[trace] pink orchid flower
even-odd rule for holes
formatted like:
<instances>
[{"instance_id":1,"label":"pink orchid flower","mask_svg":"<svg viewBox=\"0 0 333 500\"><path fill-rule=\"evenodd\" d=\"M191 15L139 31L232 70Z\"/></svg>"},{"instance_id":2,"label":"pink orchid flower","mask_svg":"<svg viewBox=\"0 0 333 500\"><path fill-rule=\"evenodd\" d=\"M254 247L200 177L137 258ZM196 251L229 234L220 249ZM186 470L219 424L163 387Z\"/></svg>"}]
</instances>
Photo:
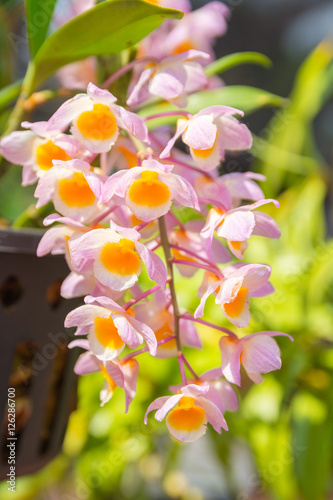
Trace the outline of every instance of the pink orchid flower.
<instances>
[{"instance_id":1,"label":"pink orchid flower","mask_svg":"<svg viewBox=\"0 0 333 500\"><path fill-rule=\"evenodd\" d=\"M155 420L162 421L167 414L166 425L171 435L176 439L182 442L193 442L198 440L205 434L207 421L220 434L223 429L228 430L228 426L222 413L218 407L205 396L209 390L209 386L202 386L190 384L181 388L179 394L172 396L166 396L158 398L150 404L145 415L145 423L147 423L147 417L148 413L154 410L158 410L155 414Z\"/></svg>"},{"instance_id":2,"label":"pink orchid flower","mask_svg":"<svg viewBox=\"0 0 333 500\"><path fill-rule=\"evenodd\" d=\"M179 137L182 136L183 142L189 146L191 154L197 165L204 171L210 171L217 167L224 158L226 150L245 150L251 148L252 144L252 136L248 128L237 120L233 115L236 114L243 116L243 111L226 106L215 105L204 109L189 118L184 118L178 119L176 132L161 154L159 158L165 158L169 156L172 148Z\"/></svg>"},{"instance_id":3,"label":"pink orchid flower","mask_svg":"<svg viewBox=\"0 0 333 500\"><path fill-rule=\"evenodd\" d=\"M133 229L122 228L111 221L110 225L110 229L100 229L92 230L75 241L69 241L69 246L72 263L74 270L79 273L92 272L98 281L114 290L121 291L125 290L133 286L136 282L141 271L141 259L145 264L150 278L155 281L163 288L165 288L167 277L166 269L162 260L153 252L144 245L138 241L141 237L140 233Z\"/></svg>"},{"instance_id":4,"label":"pink orchid flower","mask_svg":"<svg viewBox=\"0 0 333 500\"><path fill-rule=\"evenodd\" d=\"M87 163L81 160L59 161L54 161L54 167L45 174L40 180L35 191L35 195L38 199L36 207L40 207L51 201L52 201L56 210L63 215L81 222L86 222L94 218L100 214L104 207L98 206L98 200L101 194L101 188L105 179L101 176L91 171L91 166Z\"/></svg>"},{"instance_id":5,"label":"pink orchid flower","mask_svg":"<svg viewBox=\"0 0 333 500\"><path fill-rule=\"evenodd\" d=\"M141 167L135 167L128 170L118 172L112 175L105 183L102 194L100 198L100 203L108 203L114 199L124 199L127 205L135 216L139 219L146 222L151 221L164 215L168 212L174 199L182 205L194 208L199 211L200 209L196 193L190 183L185 179L175 174L171 173L174 165L165 165L155 160L144 160Z\"/></svg>"},{"instance_id":6,"label":"pink orchid flower","mask_svg":"<svg viewBox=\"0 0 333 500\"><path fill-rule=\"evenodd\" d=\"M109 151L116 141L119 135L119 129L122 129L142 141L147 141L147 128L143 120L137 115L126 110L115 103L117 99L109 91L101 89L90 82L87 89L87 94L78 94L74 97L63 104L48 121L48 130L58 129L65 130L71 122L72 123L71 132L87 150L93 153L101 153Z\"/></svg>"},{"instance_id":7,"label":"pink orchid flower","mask_svg":"<svg viewBox=\"0 0 333 500\"><path fill-rule=\"evenodd\" d=\"M173 28L165 38L164 42L165 50L172 54L178 54L191 49L201 50L208 53L213 57L215 56L212 46L215 42L216 38L225 35L228 27L227 22L230 16L230 10L222 3L217 1L213 1L194 11L185 15L182 20L173 24Z\"/></svg>"},{"instance_id":8,"label":"pink orchid flower","mask_svg":"<svg viewBox=\"0 0 333 500\"><path fill-rule=\"evenodd\" d=\"M204 88L208 81L202 66L198 61L211 58L207 53L194 50L189 51L167 58L157 63L150 63L148 67L141 73L137 83L134 86L127 100L128 106L136 106L153 96L162 98L180 107L186 106L187 102L186 96L192 93Z\"/></svg>"},{"instance_id":9,"label":"pink orchid flower","mask_svg":"<svg viewBox=\"0 0 333 500\"><path fill-rule=\"evenodd\" d=\"M248 326L250 320L249 297L258 297L265 296L273 292L275 288L268 282L271 272L270 266L259 264L243 264L239 263L228 267L223 270L224 277L222 279L212 275L209 276L211 283L206 290L202 297L199 305L194 314L195 318L202 317L204 313L204 309L207 298L212 294L215 296L215 303L220 305L223 313L234 325L241 328Z\"/></svg>"},{"instance_id":10,"label":"pink orchid flower","mask_svg":"<svg viewBox=\"0 0 333 500\"><path fill-rule=\"evenodd\" d=\"M275 200L271 199L256 201L253 205L246 205L236 208L227 211L227 210L212 208L209 212L206 223L200 234L203 245L207 252L209 252L213 239L215 229L218 236L226 239L229 249L237 258L242 259L247 246L247 240L253 235L257 235L272 238L279 238L281 234L279 229L274 219L264 212L253 210L265 204L272 203L279 208L279 203Z\"/></svg>"},{"instance_id":11,"label":"pink orchid flower","mask_svg":"<svg viewBox=\"0 0 333 500\"><path fill-rule=\"evenodd\" d=\"M205 394L205 398L209 399L213 403L219 408L220 412L224 415L225 411L234 412L238 409L239 404L237 394L231 383L221 377L221 367L212 369L202 374L199 379L188 380L189 384L195 384L201 386L208 386L208 390ZM175 386L169 386L169 390L174 393L178 393L182 386L180 384Z\"/></svg>"},{"instance_id":12,"label":"pink orchid flower","mask_svg":"<svg viewBox=\"0 0 333 500\"><path fill-rule=\"evenodd\" d=\"M235 337L227 336L221 337L219 344L222 358L222 373L228 381L239 386L241 385L240 369L240 365L242 365L250 379L259 385L263 380L261 373L267 373L281 368L281 353L278 345L272 337L277 336L286 336L292 341L294 340L290 335L280 332L265 331L248 335L240 339Z\"/></svg>"},{"instance_id":13,"label":"pink orchid flower","mask_svg":"<svg viewBox=\"0 0 333 500\"><path fill-rule=\"evenodd\" d=\"M127 413L129 406L135 395L136 391L137 381L139 369L139 364L137 360L133 358L123 361L118 359L114 359L110 361L102 362L97 358L93 352L89 350L89 343L86 339L72 341L69 345L69 349L77 346L88 350L79 356L74 368L74 372L78 375L84 375L101 372L105 379L103 387L100 393L101 406L104 406L112 397L116 387L124 388L126 407L125 412Z\"/></svg>"},{"instance_id":14,"label":"pink orchid flower","mask_svg":"<svg viewBox=\"0 0 333 500\"><path fill-rule=\"evenodd\" d=\"M86 304L75 309L68 314L65 321L65 327L70 327L77 326L76 335L84 335L88 334L89 348L100 361L106 361L114 359L121 353L126 345L132 349L137 348L145 340L151 354L156 356L157 342L154 333L148 326L133 318L134 311L124 309L111 299L107 297L97 297L87 296L85 299Z\"/></svg>"},{"instance_id":15,"label":"pink orchid flower","mask_svg":"<svg viewBox=\"0 0 333 500\"><path fill-rule=\"evenodd\" d=\"M34 183L53 167L52 160L61 160L65 161L70 160L79 155L83 156L83 149L79 142L73 137L69 135L62 134L60 129L47 130L47 122L34 122L36 123L23 122L22 127L31 130L17 131L13 132L1 139L0 144L0 154L9 161L14 164L23 166L22 181L23 186L29 185Z\"/></svg>"},{"instance_id":16,"label":"pink orchid flower","mask_svg":"<svg viewBox=\"0 0 333 500\"><path fill-rule=\"evenodd\" d=\"M148 301L142 302L135 307L136 318L140 321L146 324L153 330L158 342L174 335L174 316L169 293L167 293L163 290L158 290L154 295L153 299ZM194 348L201 348L202 344L195 327L193 323L185 320L179 319L180 334L181 344ZM171 340L158 346L156 358L165 358L172 357L177 355L177 350L176 339Z\"/></svg>"}]
</instances>

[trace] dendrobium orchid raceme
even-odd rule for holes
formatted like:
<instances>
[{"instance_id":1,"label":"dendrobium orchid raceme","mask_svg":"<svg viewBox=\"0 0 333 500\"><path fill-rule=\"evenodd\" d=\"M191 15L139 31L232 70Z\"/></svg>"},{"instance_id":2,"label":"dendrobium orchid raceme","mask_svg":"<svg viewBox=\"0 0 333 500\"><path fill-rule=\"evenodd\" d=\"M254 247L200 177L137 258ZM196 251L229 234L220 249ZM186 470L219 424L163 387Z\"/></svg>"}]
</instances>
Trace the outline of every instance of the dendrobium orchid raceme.
<instances>
[{"instance_id":1,"label":"dendrobium orchid raceme","mask_svg":"<svg viewBox=\"0 0 333 500\"><path fill-rule=\"evenodd\" d=\"M249 297L259 297L267 295L274 291L273 286L268 282L271 272L270 266L259 264L237 264L224 269L224 277L220 278L211 274L208 279L209 284L201 299L200 303L194 314L195 318L203 316L204 312L205 302L212 293L215 297L215 303L221 306L223 314L236 326L240 328L248 326L250 320Z\"/></svg>"},{"instance_id":2,"label":"dendrobium orchid raceme","mask_svg":"<svg viewBox=\"0 0 333 500\"><path fill-rule=\"evenodd\" d=\"M176 439L183 442L191 442L196 441L204 435L206 431L206 426L208 422L220 434L223 429L228 430L227 424L221 411L213 402L206 398L206 395L209 390L209 386L200 386L193 384L180 388L180 393L176 395L157 398L148 408L145 417L146 423L148 413L154 410L158 410L155 414L155 420L162 421L167 415L166 424L171 435Z\"/></svg>"},{"instance_id":3,"label":"dendrobium orchid raceme","mask_svg":"<svg viewBox=\"0 0 333 500\"><path fill-rule=\"evenodd\" d=\"M279 336L286 336L292 341L294 340L290 335L279 332L269 332L266 331L248 335L238 339L236 336L227 336L221 337L219 344L221 349L222 365L221 364L222 373L228 381L239 386L241 385L240 366L242 365L250 379L259 385L263 380L262 373L267 373L281 368L281 355L279 347L277 343L272 337Z\"/></svg>"},{"instance_id":4,"label":"dendrobium orchid raceme","mask_svg":"<svg viewBox=\"0 0 333 500\"><path fill-rule=\"evenodd\" d=\"M121 353L126 345L133 349L139 346L145 340L152 355L156 355L157 343L156 338L153 331L146 325L134 319L134 311L129 309L126 311L114 301L106 297L95 297L87 296L85 300L86 304L77 308L67 315L65 322L66 327L78 326L76 335L84 335L88 333L89 348L95 355L99 359L103 361L113 360Z\"/></svg>"},{"instance_id":5,"label":"dendrobium orchid raceme","mask_svg":"<svg viewBox=\"0 0 333 500\"><path fill-rule=\"evenodd\" d=\"M141 269L141 260L145 264L150 278L155 281L163 288L165 288L167 277L166 269L162 260L152 251L138 241L141 234L134 229L121 228L111 221L110 225L110 229L98 229L90 231L74 241L69 241L69 248L73 267L76 272L92 272L97 279L104 285L109 287L114 290L121 291L125 290L133 286L137 282Z\"/></svg>"},{"instance_id":6,"label":"dendrobium orchid raceme","mask_svg":"<svg viewBox=\"0 0 333 500\"><path fill-rule=\"evenodd\" d=\"M177 124L177 129L175 134L161 154L159 158L167 158L170 154L172 148L179 137L182 137L183 142L189 146L192 157L200 168L205 171L210 171L217 167L224 158L226 150L246 150L251 148L252 144L252 135L246 126L238 121L233 115L237 114L243 117L244 113L240 110L226 106L216 105L204 109L194 115L178 119Z\"/></svg>"},{"instance_id":7,"label":"dendrobium orchid raceme","mask_svg":"<svg viewBox=\"0 0 333 500\"><path fill-rule=\"evenodd\" d=\"M150 97L160 97L180 107L186 106L187 102L186 96L204 88L208 81L203 68L198 60L210 59L210 56L204 52L194 50L190 50L174 56L166 58L160 62L155 63L150 63L148 68L142 72L126 103L131 106L136 106Z\"/></svg>"},{"instance_id":8,"label":"dendrobium orchid raceme","mask_svg":"<svg viewBox=\"0 0 333 500\"><path fill-rule=\"evenodd\" d=\"M79 94L64 103L48 121L48 130L59 129L64 130L71 124L71 132L87 150L93 153L101 153L109 151L118 138L120 129L135 137L141 141L147 141L147 128L143 120L137 115L116 104L116 98L109 91L101 89L90 82L87 89L87 94Z\"/></svg>"},{"instance_id":9,"label":"dendrobium orchid raceme","mask_svg":"<svg viewBox=\"0 0 333 500\"><path fill-rule=\"evenodd\" d=\"M70 272L61 285L61 293L64 298L84 297L84 303L69 313L65 321L65 327L77 327L75 340L69 346L84 349L73 370L78 374L100 373L104 378L104 385L99 395L102 406L109 402L117 386L124 390L127 410L135 395L139 371L138 355L154 356L157 367L170 357L170 366L178 365L180 377L170 389L172 396L159 397L149 405L147 413L156 410L155 418L160 421L166 418L166 425L172 436L182 442L196 441L205 434L208 422L219 433L228 429L223 413L238 409L237 393L231 384L241 385L240 366L244 367L252 382L261 383L263 374L281 367L280 350L273 337L286 334L266 331L239 337L229 329L202 319L207 298L212 295L221 309L218 313L222 323L225 318L238 328L247 327L250 321L250 298L266 296L275 290L269 281L271 270L266 264L241 263L249 238L255 234L277 239L281 233L271 216L256 209L268 203L279 206L276 200L268 199L256 182L266 180L261 174L238 172L220 175L217 168L227 152L247 150L252 146L252 136L246 125L237 119L244 116L243 110L223 105L223 91L220 104L200 109L201 99L215 89L225 84L215 76L207 78L220 64L206 66L214 57L212 46L217 36L225 33L230 10L220 2L212 2L192 13L189 0L151 0L144 4L134 2L132 8L163 15L163 9L149 4L181 9L186 13L181 21L170 19L138 44L137 56L131 51L116 58L115 64L128 58L130 62L110 75L98 57L93 55L94 70L91 79L102 87L89 82L86 93L80 93L63 103L48 121L21 124L25 130L14 132L0 140L0 153L9 161L23 166L23 185L36 182L37 218L43 214L46 230L38 246L37 255L64 254ZM224 333L216 338L216 353L220 345L222 365L199 376L188 359L187 349L205 349L205 327ZM79 9L101 10L106 3L74 0ZM198 289L200 301L194 315L183 306L189 307ZM187 289L186 301L179 302L179 273L183 279L180 289ZM87 76L85 71L74 83L71 87L80 87ZM56 213L47 212L52 202ZM126 108L116 104L127 99ZM188 101L191 109L180 110ZM196 278L203 278L199 291ZM151 103L156 97L165 102ZM133 38L139 41L139 30ZM171 124L178 118L176 129ZM89 19L89 10L82 18Z\"/></svg>"},{"instance_id":10,"label":"dendrobium orchid raceme","mask_svg":"<svg viewBox=\"0 0 333 500\"><path fill-rule=\"evenodd\" d=\"M111 176L105 183L100 199L100 203L106 204L116 199L123 200L137 218L143 221L149 222L162 216L169 212L173 199L184 206L191 207L199 211L200 209L197 196L191 184L185 179L177 175L172 173L173 165L165 165L155 160L144 160L142 166L120 171Z\"/></svg>"}]
</instances>

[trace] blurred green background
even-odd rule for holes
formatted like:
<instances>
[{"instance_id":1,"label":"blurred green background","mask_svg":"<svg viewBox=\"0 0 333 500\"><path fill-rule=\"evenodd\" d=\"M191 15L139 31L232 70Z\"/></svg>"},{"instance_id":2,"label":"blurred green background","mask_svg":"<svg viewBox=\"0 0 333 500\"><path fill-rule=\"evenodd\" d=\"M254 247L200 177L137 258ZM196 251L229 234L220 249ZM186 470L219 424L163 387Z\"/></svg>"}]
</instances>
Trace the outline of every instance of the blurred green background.
<instances>
[{"instance_id":1,"label":"blurred green background","mask_svg":"<svg viewBox=\"0 0 333 500\"><path fill-rule=\"evenodd\" d=\"M274 47L273 61L278 71L280 85L270 77L265 80L261 68L253 78L255 69L231 72L225 76L226 83L252 83L290 98L284 107L268 111L260 111L246 118L256 133L252 154L226 159L225 171L249 169L266 175L268 181L261 185L267 197L276 197L282 206L269 212L278 222L282 235L280 240L252 238L245 257L248 262L265 262L271 266L275 294L252 302L252 320L245 333L266 330L286 331L295 338L294 344L283 338L278 339L282 352L282 370L266 376L262 385L252 385L243 377L244 385L239 392L241 408L234 414L225 414L230 430L220 436L209 429L205 437L197 443L182 445L172 440L166 432L165 426L150 418L148 426L143 425L143 414L152 399L167 392L167 385L179 382L175 360L152 360L146 354L139 357L141 369L137 397L124 417L124 395L116 391L112 401L103 408L99 408L99 389L103 383L101 375L83 376L79 382L78 408L71 415L62 454L43 470L31 476L18 479L16 493L7 492L7 484L0 485L0 498L81 500L134 499L141 500L171 498L186 500L222 499L240 500L327 500L333 497L332 465L333 461L333 275L332 204L332 115L327 116L327 110L332 110L333 78L333 42L327 38L318 45L314 35L309 43L305 24L299 44L302 50L292 56L282 49L297 33L290 22L274 43L254 35L259 1L247 4L232 2L233 18L230 24L230 34L222 40L223 52L228 53L238 46L238 50L258 50L267 54ZM0 87L7 85L18 71L14 61L15 53L6 32L17 30L17 13L21 12L20 1L9 0L0 10ZM0 182L0 217L15 219L32 198L32 189L18 189L20 170L15 167ZM187 356L199 373L219 365L218 333L203 327L199 329L205 351L189 351ZM191 291L198 288L202 276L199 272L190 283L178 277L182 306L193 310L199 301ZM267 2L258 19L274 25L273 10L276 2ZM223 325L218 308L210 300L206 318ZM318 13L323 4L332 7L332 2L318 2L313 8ZM237 21L244 39L237 39ZM0 116L0 127L6 118L6 112ZM240 21L246 16L248 23L246 28Z\"/></svg>"}]
</instances>

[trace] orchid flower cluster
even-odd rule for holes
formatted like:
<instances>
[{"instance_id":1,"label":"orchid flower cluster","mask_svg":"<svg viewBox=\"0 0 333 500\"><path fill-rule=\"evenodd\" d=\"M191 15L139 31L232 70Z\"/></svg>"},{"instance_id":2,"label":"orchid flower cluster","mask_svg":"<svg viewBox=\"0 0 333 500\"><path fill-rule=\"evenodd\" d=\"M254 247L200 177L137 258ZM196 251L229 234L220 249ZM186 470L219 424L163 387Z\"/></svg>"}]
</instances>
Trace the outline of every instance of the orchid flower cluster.
<instances>
[{"instance_id":1,"label":"orchid flower cluster","mask_svg":"<svg viewBox=\"0 0 333 500\"><path fill-rule=\"evenodd\" d=\"M109 401L117 387L124 390L127 410L135 395L139 370L138 356L145 351L157 358L176 358L180 367L180 384L169 388L173 395L159 397L149 405L145 418L154 409L157 421L165 420L172 437L184 442L196 441L204 434L208 422L218 432L229 429L223 413L238 409L238 398L232 384L241 385L240 365L255 384L263 381L262 374L281 368L280 350L274 338L285 333L264 331L240 337L228 329L203 320L206 299L213 296L223 315L237 328L247 327L250 321L250 300L273 293L269 265L242 263L250 237L257 235L278 239L280 233L275 221L258 208L271 203L278 207L277 200L266 199L257 182L265 179L259 174L235 172L219 176L218 168L226 152L248 150L252 145L252 136L246 125L238 120L244 115L241 110L223 105L209 106L192 115L186 108L188 95L223 84L220 80L207 78L204 69L207 60L213 58L212 45L216 37L224 33L229 12L221 2L213 2L193 13L187 0L174 2L187 13L181 22L169 21L139 44L137 59L127 69L134 69L128 92L127 107L121 107L107 88L125 69L111 76L103 88L89 82L86 92L77 94L62 105L47 122L22 122L23 131L14 132L1 140L1 153L6 159L23 166L23 185L38 182L35 193L38 208L52 201L57 213L47 216L43 224L50 227L39 242L38 255L63 254L71 271L61 287L62 297L69 298L84 296L84 304L70 312L65 321L65 327L77 327L75 340L69 346L84 349L76 364L75 371L79 376L100 371L106 381L100 393L101 406ZM199 376L185 356L183 347L203 348L196 327L197 322L216 329L220 334L221 365ZM178 275L188 278L203 271L203 282L198 292L201 300L193 315L179 306ZM140 111L147 102L158 97L178 106L179 110L141 118ZM148 121L161 116L178 117L175 131L165 127L148 130ZM144 291L138 277L145 267L153 286ZM184 223L177 215L183 206L196 216ZM172 2L162 1L163 6L171 6Z\"/></svg>"}]
</instances>

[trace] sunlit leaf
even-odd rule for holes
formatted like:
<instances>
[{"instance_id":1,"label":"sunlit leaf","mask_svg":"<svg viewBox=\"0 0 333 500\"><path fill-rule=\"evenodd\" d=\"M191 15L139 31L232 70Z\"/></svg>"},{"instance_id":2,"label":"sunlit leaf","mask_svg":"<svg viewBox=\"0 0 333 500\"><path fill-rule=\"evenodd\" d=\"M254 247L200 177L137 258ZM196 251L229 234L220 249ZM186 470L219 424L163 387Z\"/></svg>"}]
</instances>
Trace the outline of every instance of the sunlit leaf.
<instances>
[{"instance_id":1,"label":"sunlit leaf","mask_svg":"<svg viewBox=\"0 0 333 500\"><path fill-rule=\"evenodd\" d=\"M66 64L92 56L115 54L134 45L156 28L164 21L169 18L181 18L183 13L173 9L168 9L140 0L107 0L73 18L64 24L47 38L37 53L30 68L28 78L30 88L34 89L41 82L55 71Z\"/></svg>"},{"instance_id":2,"label":"sunlit leaf","mask_svg":"<svg viewBox=\"0 0 333 500\"><path fill-rule=\"evenodd\" d=\"M34 57L46 38L49 26L55 6L57 0L25 0L26 18L27 33L31 57Z\"/></svg>"}]
</instances>

